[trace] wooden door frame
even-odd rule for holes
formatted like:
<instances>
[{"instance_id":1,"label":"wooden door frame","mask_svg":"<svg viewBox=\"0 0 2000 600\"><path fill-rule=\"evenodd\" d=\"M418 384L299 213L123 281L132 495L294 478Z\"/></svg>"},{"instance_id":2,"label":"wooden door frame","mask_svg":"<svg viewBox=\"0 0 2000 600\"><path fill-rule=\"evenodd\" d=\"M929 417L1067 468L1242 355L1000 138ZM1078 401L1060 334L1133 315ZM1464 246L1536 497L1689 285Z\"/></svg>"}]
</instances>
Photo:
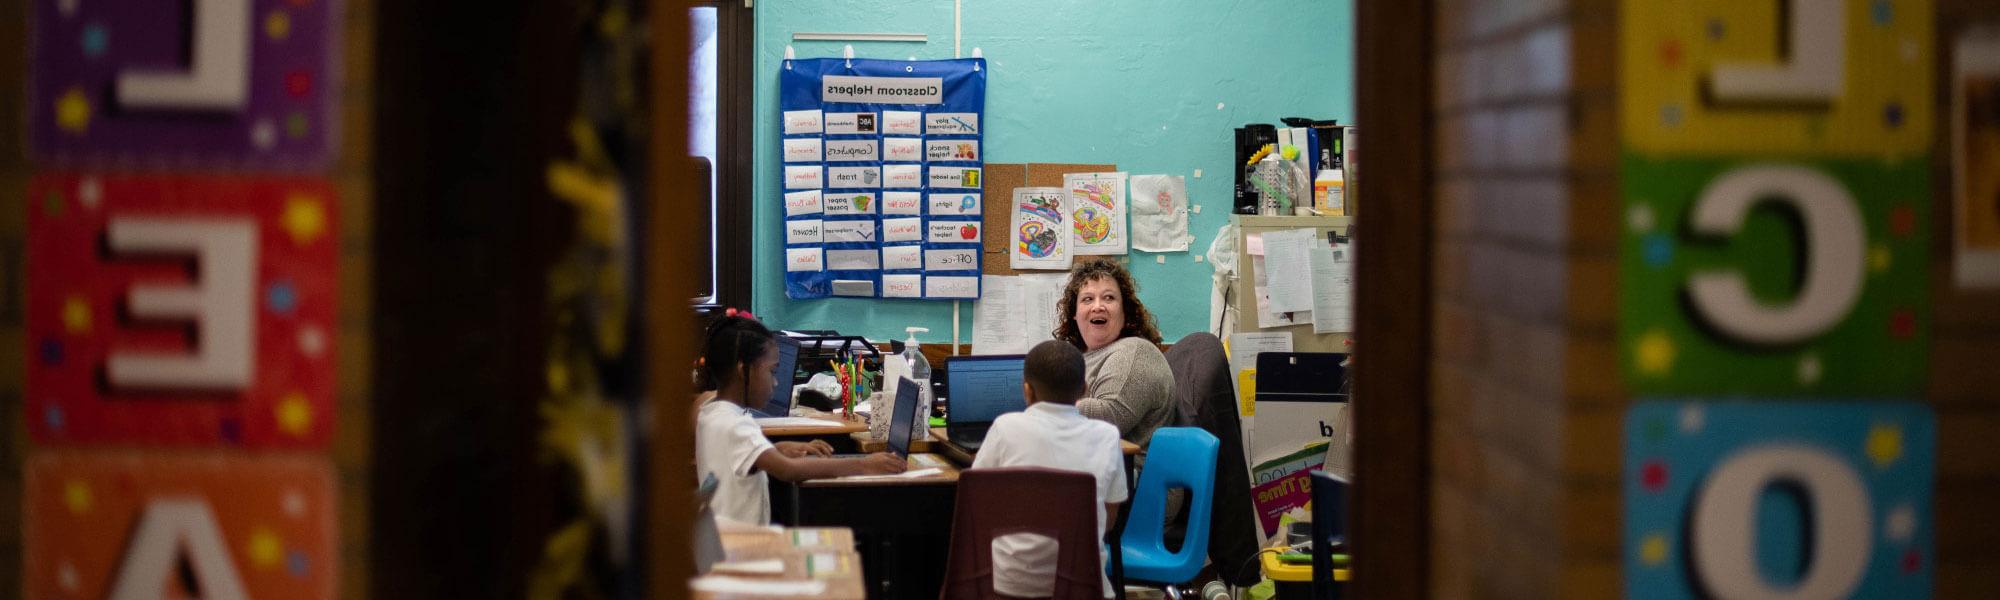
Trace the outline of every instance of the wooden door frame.
<instances>
[{"instance_id":1,"label":"wooden door frame","mask_svg":"<svg viewBox=\"0 0 2000 600\"><path fill-rule=\"evenodd\" d=\"M1429 390L1432 211L1430 187L1431 2L1357 2L1356 17L1357 123L1370 133L1361 150L1356 193L1367 200L1357 215L1357 315L1355 336L1367 358L1355 363L1356 459L1351 537L1355 546L1356 598L1423 598L1428 592L1429 524ZM648 474L648 597L685 598L693 566L686 523L692 516L690 477L692 422L674 399L689 397L689 381L657 375L679 372L692 362L694 321L680 302L646 302L647 391L653 403ZM686 80L680 69L686 43L686 14L675 3L655 1L649 16L654 34L652 108L655 115L650 158L649 215L670 214L661 208L695 204L692 188L663 184L691 174L691 165L677 161L685 135L685 113ZM693 222L648 218L645 224L645 288L648 299L690 298L699 266L680 258L677 245L698 239Z\"/></svg>"},{"instance_id":2,"label":"wooden door frame","mask_svg":"<svg viewBox=\"0 0 2000 600\"><path fill-rule=\"evenodd\" d=\"M641 211L642 347L647 402L652 404L645 443L645 582L648 598L685 598L691 595L687 585L694 574L690 524L694 518L692 381L686 375L694 362L697 334L695 317L686 300L700 292L694 282L708 278L706 254L692 249L706 243L705 222L670 216L693 213L690 209L707 200L696 195L700 187L674 184L693 180L697 171L687 151L689 12L684 2L656 0L649 3L647 17L651 33L649 102L651 130L647 150L646 207Z\"/></svg>"},{"instance_id":3,"label":"wooden door frame","mask_svg":"<svg viewBox=\"0 0 2000 600\"><path fill-rule=\"evenodd\" d=\"M1355 480L1350 535L1353 544L1355 597L1378 599L1422 598L1428 596L1429 526L1429 368L1432 328L1432 202L1430 186L1432 79L1432 2L1418 1L1356 2L1356 122L1363 134L1357 144L1357 274L1355 392Z\"/></svg>"}]
</instances>

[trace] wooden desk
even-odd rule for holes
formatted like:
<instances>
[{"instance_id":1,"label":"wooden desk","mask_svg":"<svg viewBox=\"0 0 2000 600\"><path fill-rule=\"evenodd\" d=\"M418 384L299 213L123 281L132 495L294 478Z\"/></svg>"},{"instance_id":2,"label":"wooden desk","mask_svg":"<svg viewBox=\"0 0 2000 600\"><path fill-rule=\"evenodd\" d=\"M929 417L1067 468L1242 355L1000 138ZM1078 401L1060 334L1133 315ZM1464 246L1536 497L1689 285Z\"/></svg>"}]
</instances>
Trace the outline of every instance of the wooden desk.
<instances>
[{"instance_id":1,"label":"wooden desk","mask_svg":"<svg viewBox=\"0 0 2000 600\"><path fill-rule=\"evenodd\" d=\"M775 506L779 497L789 498L788 512L774 513L774 517L797 526L851 527L860 545L869 598L936 598L941 586L953 516L959 467L937 454L911 454L911 469L937 467L941 473L919 478L819 479L792 484L775 480L770 483Z\"/></svg>"},{"instance_id":2,"label":"wooden desk","mask_svg":"<svg viewBox=\"0 0 2000 600\"><path fill-rule=\"evenodd\" d=\"M864 453L886 452L888 448L887 439L877 440L871 438L871 432L866 431L851 433L850 437L856 446L857 452ZM934 447L933 441L927 438L911 440L909 450L913 454L938 452Z\"/></svg>"},{"instance_id":3,"label":"wooden desk","mask_svg":"<svg viewBox=\"0 0 2000 600\"><path fill-rule=\"evenodd\" d=\"M762 528L722 531L720 535L727 562L752 561L776 558L784 563L784 573L775 575L728 575L742 579L784 581L816 579L826 583L825 593L811 597L844 600L862 600L867 597L863 565L857 552L852 531L844 528L798 528L779 531ZM704 600L733 600L762 597L757 595L733 594L717 594L695 590L692 597Z\"/></svg>"},{"instance_id":4,"label":"wooden desk","mask_svg":"<svg viewBox=\"0 0 2000 600\"><path fill-rule=\"evenodd\" d=\"M969 467L973 462L975 451L969 451L949 441L946 428L935 427L930 429L933 450L937 453L944 456L961 465ZM1126 458L1126 464L1129 471L1133 457L1137 455L1140 449L1139 445L1120 439L1121 451Z\"/></svg>"},{"instance_id":5,"label":"wooden desk","mask_svg":"<svg viewBox=\"0 0 2000 600\"><path fill-rule=\"evenodd\" d=\"M929 468L937 468L939 473L918 477L882 476L870 476L858 478L834 478L809 480L799 483L800 488L852 487L872 488L887 487L932 486L955 486L961 468L949 460L937 454L921 453L912 453L907 460L907 468L912 471Z\"/></svg>"},{"instance_id":6,"label":"wooden desk","mask_svg":"<svg viewBox=\"0 0 2000 600\"><path fill-rule=\"evenodd\" d=\"M812 417L840 425L832 427L799 427L777 426L768 427L760 425L760 429L766 438L796 437L841 437L857 432L868 432L868 426L866 421L858 418L850 420L844 420L834 416L827 417Z\"/></svg>"},{"instance_id":7,"label":"wooden desk","mask_svg":"<svg viewBox=\"0 0 2000 600\"><path fill-rule=\"evenodd\" d=\"M724 530L718 532L726 554L730 560L736 560L739 555L752 559L793 550L831 550L850 551L854 549L854 535L851 529L840 527L812 528L773 528L753 527L749 528Z\"/></svg>"}]
</instances>

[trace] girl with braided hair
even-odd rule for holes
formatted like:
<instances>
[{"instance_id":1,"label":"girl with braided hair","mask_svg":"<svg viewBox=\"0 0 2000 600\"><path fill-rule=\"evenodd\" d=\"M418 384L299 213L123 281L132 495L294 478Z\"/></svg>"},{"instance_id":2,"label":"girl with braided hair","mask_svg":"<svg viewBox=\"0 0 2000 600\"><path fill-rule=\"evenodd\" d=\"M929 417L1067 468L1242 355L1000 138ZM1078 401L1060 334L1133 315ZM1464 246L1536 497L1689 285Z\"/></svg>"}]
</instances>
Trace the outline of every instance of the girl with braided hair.
<instances>
[{"instance_id":1,"label":"girl with braided hair","mask_svg":"<svg viewBox=\"0 0 2000 600\"><path fill-rule=\"evenodd\" d=\"M750 399L764 399L772 396L778 352L772 332L745 312L731 311L708 325L696 376L699 387L714 394L701 394L696 416L696 476L700 480L713 475L719 484L711 505L720 517L763 526L770 523L768 475L787 482L865 474L891 474L905 471L906 460L888 452L852 459L826 459L833 449L822 441L772 443L764 436L744 403Z\"/></svg>"}]
</instances>

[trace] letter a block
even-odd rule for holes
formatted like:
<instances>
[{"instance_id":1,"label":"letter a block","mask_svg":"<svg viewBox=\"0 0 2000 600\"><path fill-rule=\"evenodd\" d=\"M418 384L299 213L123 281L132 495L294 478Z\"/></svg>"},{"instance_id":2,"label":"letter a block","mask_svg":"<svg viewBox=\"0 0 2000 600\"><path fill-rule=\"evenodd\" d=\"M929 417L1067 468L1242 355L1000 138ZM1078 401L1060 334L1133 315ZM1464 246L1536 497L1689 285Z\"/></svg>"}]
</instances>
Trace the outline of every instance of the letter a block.
<instances>
[{"instance_id":1,"label":"letter a block","mask_svg":"<svg viewBox=\"0 0 2000 600\"><path fill-rule=\"evenodd\" d=\"M41 452L28 461L26 473L23 598L109 598L115 600L196 597L212 600L241 600L249 598L334 598L338 545L331 468L321 458L245 458L217 453L167 456L137 452Z\"/></svg>"}]
</instances>

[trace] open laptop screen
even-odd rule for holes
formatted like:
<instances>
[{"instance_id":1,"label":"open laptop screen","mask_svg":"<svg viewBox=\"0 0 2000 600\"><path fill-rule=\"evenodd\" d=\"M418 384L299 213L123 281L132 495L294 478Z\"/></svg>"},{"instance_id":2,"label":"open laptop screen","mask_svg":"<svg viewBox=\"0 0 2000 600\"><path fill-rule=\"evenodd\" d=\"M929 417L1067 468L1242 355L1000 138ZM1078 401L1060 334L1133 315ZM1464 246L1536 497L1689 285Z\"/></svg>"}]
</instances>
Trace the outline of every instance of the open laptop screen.
<instances>
[{"instance_id":1,"label":"open laptop screen","mask_svg":"<svg viewBox=\"0 0 2000 600\"><path fill-rule=\"evenodd\" d=\"M898 455L907 457L918 411L919 388L914 381L907 378L900 378L896 397L893 404L893 413L888 433L888 444L890 451Z\"/></svg>"},{"instance_id":2,"label":"open laptop screen","mask_svg":"<svg viewBox=\"0 0 2000 600\"><path fill-rule=\"evenodd\" d=\"M952 425L990 423L1002 414L1024 410L1025 402L1022 394L1023 370L1025 357L1020 355L952 357L948 359L947 382L948 417Z\"/></svg>"},{"instance_id":3,"label":"open laptop screen","mask_svg":"<svg viewBox=\"0 0 2000 600\"><path fill-rule=\"evenodd\" d=\"M783 335L776 335L775 340L779 354L774 370L775 383L772 395L758 411L768 417L782 417L789 416L792 405L792 395L796 365L800 346L798 342Z\"/></svg>"}]
</instances>

